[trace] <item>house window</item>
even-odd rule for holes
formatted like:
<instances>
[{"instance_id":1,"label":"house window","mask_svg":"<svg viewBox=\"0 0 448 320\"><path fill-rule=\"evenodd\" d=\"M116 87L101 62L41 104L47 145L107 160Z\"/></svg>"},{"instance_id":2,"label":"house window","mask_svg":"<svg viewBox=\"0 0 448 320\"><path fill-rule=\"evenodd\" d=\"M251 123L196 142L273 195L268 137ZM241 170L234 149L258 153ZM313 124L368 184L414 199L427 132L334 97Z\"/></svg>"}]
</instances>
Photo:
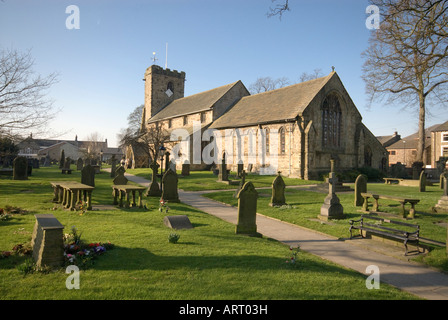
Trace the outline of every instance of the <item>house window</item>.
<instances>
[{"instance_id":1,"label":"house window","mask_svg":"<svg viewBox=\"0 0 448 320\"><path fill-rule=\"evenodd\" d=\"M443 157L448 157L448 147L443 147L442 154Z\"/></svg>"},{"instance_id":2,"label":"house window","mask_svg":"<svg viewBox=\"0 0 448 320\"><path fill-rule=\"evenodd\" d=\"M390 151L389 154L392 155L396 155L396 151L394 150L392 151Z\"/></svg>"},{"instance_id":3,"label":"house window","mask_svg":"<svg viewBox=\"0 0 448 320\"><path fill-rule=\"evenodd\" d=\"M280 145L280 154L285 154L286 150L285 143L285 129L282 127L281 127L278 132L279 133Z\"/></svg>"},{"instance_id":4,"label":"house window","mask_svg":"<svg viewBox=\"0 0 448 320\"><path fill-rule=\"evenodd\" d=\"M188 119L187 116L183 116L183 124L185 127L188 123Z\"/></svg>"},{"instance_id":5,"label":"house window","mask_svg":"<svg viewBox=\"0 0 448 320\"><path fill-rule=\"evenodd\" d=\"M168 121L168 128L171 128L172 126L172 121L170 118Z\"/></svg>"},{"instance_id":6,"label":"house window","mask_svg":"<svg viewBox=\"0 0 448 320\"><path fill-rule=\"evenodd\" d=\"M442 141L444 142L448 142L448 134L443 134L442 137Z\"/></svg>"},{"instance_id":7,"label":"house window","mask_svg":"<svg viewBox=\"0 0 448 320\"><path fill-rule=\"evenodd\" d=\"M341 143L341 119L342 115L339 101L338 97L334 94L330 94L324 101L321 109L322 113L322 145L325 147L340 147Z\"/></svg>"}]
</instances>

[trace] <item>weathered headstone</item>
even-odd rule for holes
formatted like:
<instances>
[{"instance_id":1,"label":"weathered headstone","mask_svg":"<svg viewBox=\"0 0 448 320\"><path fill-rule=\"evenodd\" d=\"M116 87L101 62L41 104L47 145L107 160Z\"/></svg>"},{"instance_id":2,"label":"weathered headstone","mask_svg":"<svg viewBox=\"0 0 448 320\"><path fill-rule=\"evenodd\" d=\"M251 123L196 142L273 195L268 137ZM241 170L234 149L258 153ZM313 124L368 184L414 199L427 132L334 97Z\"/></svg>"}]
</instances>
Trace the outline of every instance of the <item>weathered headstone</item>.
<instances>
[{"instance_id":1,"label":"weathered headstone","mask_svg":"<svg viewBox=\"0 0 448 320\"><path fill-rule=\"evenodd\" d=\"M77 163L77 170L82 170L83 166L83 160L82 158L78 158Z\"/></svg>"},{"instance_id":2,"label":"weathered headstone","mask_svg":"<svg viewBox=\"0 0 448 320\"><path fill-rule=\"evenodd\" d=\"M239 161L237 165L237 173L238 177L242 178L241 177L241 175L244 170L244 165L242 161Z\"/></svg>"},{"instance_id":3,"label":"weathered headstone","mask_svg":"<svg viewBox=\"0 0 448 320\"><path fill-rule=\"evenodd\" d=\"M63 232L64 226L51 214L35 214L36 220L32 237L31 244L33 252L33 258L37 266L40 267L46 266L52 268L57 268L62 266L64 262L63 237Z\"/></svg>"},{"instance_id":4,"label":"weathered headstone","mask_svg":"<svg viewBox=\"0 0 448 320\"><path fill-rule=\"evenodd\" d=\"M27 180L28 178L28 174L27 176L28 170L28 162L26 158L21 156L17 157L13 160L13 180Z\"/></svg>"},{"instance_id":5,"label":"weathered headstone","mask_svg":"<svg viewBox=\"0 0 448 320\"><path fill-rule=\"evenodd\" d=\"M425 192L426 190L426 183L427 185L426 179L426 175L423 169L420 174L419 181L419 192Z\"/></svg>"},{"instance_id":6,"label":"weathered headstone","mask_svg":"<svg viewBox=\"0 0 448 320\"><path fill-rule=\"evenodd\" d=\"M126 170L125 169L123 166L121 166L115 170L116 174L116 175L114 179L113 180L113 184L116 185L126 185L128 181L128 179L124 176Z\"/></svg>"},{"instance_id":7,"label":"weathered headstone","mask_svg":"<svg viewBox=\"0 0 448 320\"><path fill-rule=\"evenodd\" d=\"M365 176L361 174L361 175L358 176L355 181L355 186L354 197L355 195L354 204L356 206L362 206L364 201L363 196L362 198L361 193L366 193L367 191L367 180Z\"/></svg>"},{"instance_id":8,"label":"weathered headstone","mask_svg":"<svg viewBox=\"0 0 448 320\"><path fill-rule=\"evenodd\" d=\"M256 220L257 202L258 194L253 184L250 181L245 183L243 187L238 194L238 215L236 229L236 234L258 235L257 230Z\"/></svg>"},{"instance_id":9,"label":"weathered headstone","mask_svg":"<svg viewBox=\"0 0 448 320\"><path fill-rule=\"evenodd\" d=\"M224 152L221 163L219 166L218 182L219 181L229 181L228 176L227 168L226 163L226 157Z\"/></svg>"},{"instance_id":10,"label":"weathered headstone","mask_svg":"<svg viewBox=\"0 0 448 320\"><path fill-rule=\"evenodd\" d=\"M175 172L169 168L165 173L162 178L162 193L161 198L166 201L175 202L179 202L178 189L178 178L176 172Z\"/></svg>"},{"instance_id":11,"label":"weathered headstone","mask_svg":"<svg viewBox=\"0 0 448 320\"><path fill-rule=\"evenodd\" d=\"M189 176L190 174L190 164L188 160L186 160L182 165L182 170L181 172L182 176Z\"/></svg>"},{"instance_id":12,"label":"weathered headstone","mask_svg":"<svg viewBox=\"0 0 448 320\"><path fill-rule=\"evenodd\" d=\"M241 179L238 187L235 192L233 197L236 198L237 198L239 192L242 188L244 186L245 182L246 173L245 170L242 170L241 177Z\"/></svg>"},{"instance_id":13,"label":"weathered headstone","mask_svg":"<svg viewBox=\"0 0 448 320\"><path fill-rule=\"evenodd\" d=\"M170 154L167 150L167 152L165 152L165 172L167 172L170 167Z\"/></svg>"},{"instance_id":14,"label":"weathered headstone","mask_svg":"<svg viewBox=\"0 0 448 320\"><path fill-rule=\"evenodd\" d=\"M89 163L88 165L84 166L81 171L81 183L84 184L94 187L95 187L95 170Z\"/></svg>"},{"instance_id":15,"label":"weathered headstone","mask_svg":"<svg viewBox=\"0 0 448 320\"><path fill-rule=\"evenodd\" d=\"M61 151L59 166L59 169L62 169L64 167L65 159L65 152L63 148Z\"/></svg>"},{"instance_id":16,"label":"weathered headstone","mask_svg":"<svg viewBox=\"0 0 448 320\"><path fill-rule=\"evenodd\" d=\"M412 172L413 180L418 180L420 178L422 170L423 170L424 163L422 162L416 162L412 163Z\"/></svg>"},{"instance_id":17,"label":"weathered headstone","mask_svg":"<svg viewBox=\"0 0 448 320\"><path fill-rule=\"evenodd\" d=\"M71 173L70 168L71 159L68 157L67 157L64 162L64 164L62 168L62 173Z\"/></svg>"},{"instance_id":18,"label":"weathered headstone","mask_svg":"<svg viewBox=\"0 0 448 320\"><path fill-rule=\"evenodd\" d=\"M181 229L192 229L193 227L187 215L177 215L175 216L165 216L164 219L164 224L168 227L174 229L180 230Z\"/></svg>"},{"instance_id":19,"label":"weathered headstone","mask_svg":"<svg viewBox=\"0 0 448 320\"><path fill-rule=\"evenodd\" d=\"M158 179L157 177L159 165L155 160L150 166L150 167L152 170L152 180L147 190L145 195L148 196L154 196L159 197L161 196L161 192L158 181L156 180Z\"/></svg>"},{"instance_id":20,"label":"weathered headstone","mask_svg":"<svg viewBox=\"0 0 448 320\"><path fill-rule=\"evenodd\" d=\"M285 186L286 186L284 181L279 171L277 176L274 180L272 184L272 193L271 200L269 204L271 206L279 206L286 205L285 194Z\"/></svg>"},{"instance_id":21,"label":"weathered headstone","mask_svg":"<svg viewBox=\"0 0 448 320\"><path fill-rule=\"evenodd\" d=\"M329 192L327 196L324 201L324 203L321 208L319 219L323 220L336 219L343 219L343 208L338 197L335 192L335 187L337 183L337 178L335 172L330 172L328 182L329 180ZM331 167L333 171L334 165L334 160L331 160Z\"/></svg>"},{"instance_id":22,"label":"weathered headstone","mask_svg":"<svg viewBox=\"0 0 448 320\"><path fill-rule=\"evenodd\" d=\"M111 170L110 177L113 178L116 176L117 162L116 158L115 160L115 155L113 155L111 159Z\"/></svg>"},{"instance_id":23,"label":"weathered headstone","mask_svg":"<svg viewBox=\"0 0 448 320\"><path fill-rule=\"evenodd\" d=\"M443 173L444 187L443 195L435 206L434 208L436 212L441 213L443 213L448 212L448 172Z\"/></svg>"}]
</instances>

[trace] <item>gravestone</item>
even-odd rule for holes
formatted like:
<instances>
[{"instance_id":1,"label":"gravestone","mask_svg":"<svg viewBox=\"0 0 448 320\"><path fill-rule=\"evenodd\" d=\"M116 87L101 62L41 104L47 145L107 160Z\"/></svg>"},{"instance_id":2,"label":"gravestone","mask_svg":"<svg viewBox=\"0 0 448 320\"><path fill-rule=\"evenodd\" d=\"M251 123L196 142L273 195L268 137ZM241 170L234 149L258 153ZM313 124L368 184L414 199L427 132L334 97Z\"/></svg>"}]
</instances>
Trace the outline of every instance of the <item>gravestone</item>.
<instances>
[{"instance_id":1,"label":"gravestone","mask_svg":"<svg viewBox=\"0 0 448 320\"><path fill-rule=\"evenodd\" d=\"M445 172L443 175L444 184L443 195L435 206L434 208L437 213L443 213L448 212L448 172Z\"/></svg>"},{"instance_id":2,"label":"gravestone","mask_svg":"<svg viewBox=\"0 0 448 320\"><path fill-rule=\"evenodd\" d=\"M57 268L62 266L64 262L63 232L64 226L51 214L36 214L35 216L36 220L32 236L31 244L33 252L33 259L38 267L47 266L51 268Z\"/></svg>"},{"instance_id":3,"label":"gravestone","mask_svg":"<svg viewBox=\"0 0 448 320\"><path fill-rule=\"evenodd\" d=\"M115 172L116 174L115 178L113 180L113 184L116 185L126 185L128 181L128 179L124 176L126 170L125 169L123 166L118 167Z\"/></svg>"},{"instance_id":4,"label":"gravestone","mask_svg":"<svg viewBox=\"0 0 448 320\"><path fill-rule=\"evenodd\" d=\"M443 191L444 187L444 176L445 172L441 174L440 173L439 184L440 189L442 189Z\"/></svg>"},{"instance_id":5,"label":"gravestone","mask_svg":"<svg viewBox=\"0 0 448 320\"><path fill-rule=\"evenodd\" d=\"M426 175L424 170L422 170L420 174L419 181L419 192L425 192L426 190L426 183L427 185L426 179Z\"/></svg>"},{"instance_id":6,"label":"gravestone","mask_svg":"<svg viewBox=\"0 0 448 320\"><path fill-rule=\"evenodd\" d=\"M110 177L113 178L116 176L117 162L115 158L115 155L113 155L111 159L111 170Z\"/></svg>"},{"instance_id":7,"label":"gravestone","mask_svg":"<svg viewBox=\"0 0 448 320\"><path fill-rule=\"evenodd\" d=\"M274 180L272 184L272 191L271 202L268 204L271 206L279 206L286 205L285 194L285 183L279 171L277 176Z\"/></svg>"},{"instance_id":8,"label":"gravestone","mask_svg":"<svg viewBox=\"0 0 448 320\"><path fill-rule=\"evenodd\" d=\"M182 165L182 170L181 172L182 176L189 176L190 174L190 164L188 160L186 160Z\"/></svg>"},{"instance_id":9,"label":"gravestone","mask_svg":"<svg viewBox=\"0 0 448 320\"><path fill-rule=\"evenodd\" d=\"M412 179L414 180L418 180L420 178L422 170L423 170L423 166L424 166L423 162L415 162L413 163L412 164Z\"/></svg>"},{"instance_id":10,"label":"gravestone","mask_svg":"<svg viewBox=\"0 0 448 320\"><path fill-rule=\"evenodd\" d=\"M70 166L71 160L69 157L67 157L64 162L62 169L62 173L69 173L71 172L66 170L70 170Z\"/></svg>"},{"instance_id":11,"label":"gravestone","mask_svg":"<svg viewBox=\"0 0 448 320\"><path fill-rule=\"evenodd\" d=\"M354 196L355 194L354 205L357 206L362 206L364 201L363 196L362 198L361 193L366 193L367 191L367 180L365 176L361 174L356 178L355 183L355 187Z\"/></svg>"},{"instance_id":12,"label":"gravestone","mask_svg":"<svg viewBox=\"0 0 448 320\"><path fill-rule=\"evenodd\" d=\"M238 162L237 167L237 173L238 177L242 178L241 177L241 175L244 170L244 166L243 162L239 161L241 162Z\"/></svg>"},{"instance_id":13,"label":"gravestone","mask_svg":"<svg viewBox=\"0 0 448 320\"><path fill-rule=\"evenodd\" d=\"M192 229L193 227L189 219L186 215L177 215L175 216L165 216L164 219L164 224L168 227L172 229L178 229L176 230L185 229Z\"/></svg>"},{"instance_id":14,"label":"gravestone","mask_svg":"<svg viewBox=\"0 0 448 320\"><path fill-rule=\"evenodd\" d=\"M28 178L28 162L26 158L21 156L17 157L13 160L13 180L27 180Z\"/></svg>"},{"instance_id":15,"label":"gravestone","mask_svg":"<svg viewBox=\"0 0 448 320\"><path fill-rule=\"evenodd\" d=\"M84 184L94 187L95 187L95 170L89 163L88 165L84 166L81 171L81 183Z\"/></svg>"},{"instance_id":16,"label":"gravestone","mask_svg":"<svg viewBox=\"0 0 448 320\"><path fill-rule=\"evenodd\" d=\"M178 190L178 178L176 172L174 172L170 167L165 173L162 178L162 193L161 198L166 201L175 202L181 202L179 201Z\"/></svg>"},{"instance_id":17,"label":"gravestone","mask_svg":"<svg viewBox=\"0 0 448 320\"><path fill-rule=\"evenodd\" d=\"M257 230L256 220L257 202L258 194L253 184L250 181L245 183L243 187L238 194L238 215L236 229L236 234L258 235Z\"/></svg>"},{"instance_id":18,"label":"gravestone","mask_svg":"<svg viewBox=\"0 0 448 320\"><path fill-rule=\"evenodd\" d=\"M221 163L219 166L218 182L219 181L229 181L228 176L228 174L226 164L226 157L224 152Z\"/></svg>"},{"instance_id":19,"label":"gravestone","mask_svg":"<svg viewBox=\"0 0 448 320\"><path fill-rule=\"evenodd\" d=\"M64 167L65 159L65 152L63 148L61 151L59 166L59 169L62 169Z\"/></svg>"},{"instance_id":20,"label":"gravestone","mask_svg":"<svg viewBox=\"0 0 448 320\"><path fill-rule=\"evenodd\" d=\"M82 170L83 166L83 160L82 158L78 158L77 163L77 170Z\"/></svg>"},{"instance_id":21,"label":"gravestone","mask_svg":"<svg viewBox=\"0 0 448 320\"><path fill-rule=\"evenodd\" d=\"M152 170L152 180L147 191L145 195L148 196L153 196L160 197L161 195L161 191L159 185L159 184L157 181L158 168L160 167L158 163L155 160L150 166L150 167Z\"/></svg>"},{"instance_id":22,"label":"gravestone","mask_svg":"<svg viewBox=\"0 0 448 320\"><path fill-rule=\"evenodd\" d=\"M338 197L335 192L335 187L338 181L335 172L330 172L328 182L329 180L329 192L327 196L324 201L324 203L321 207L320 215L318 217L322 220L327 221L331 219L343 219L343 208ZM334 160L331 160L331 168L334 169Z\"/></svg>"},{"instance_id":23,"label":"gravestone","mask_svg":"<svg viewBox=\"0 0 448 320\"><path fill-rule=\"evenodd\" d=\"M245 182L246 173L245 170L242 170L241 177L241 181L240 179L239 185L235 192L233 196L235 198L237 198L239 192L242 188L244 186Z\"/></svg>"},{"instance_id":24,"label":"gravestone","mask_svg":"<svg viewBox=\"0 0 448 320\"><path fill-rule=\"evenodd\" d=\"M165 152L165 172L167 172L170 167L170 154L169 152Z\"/></svg>"}]
</instances>

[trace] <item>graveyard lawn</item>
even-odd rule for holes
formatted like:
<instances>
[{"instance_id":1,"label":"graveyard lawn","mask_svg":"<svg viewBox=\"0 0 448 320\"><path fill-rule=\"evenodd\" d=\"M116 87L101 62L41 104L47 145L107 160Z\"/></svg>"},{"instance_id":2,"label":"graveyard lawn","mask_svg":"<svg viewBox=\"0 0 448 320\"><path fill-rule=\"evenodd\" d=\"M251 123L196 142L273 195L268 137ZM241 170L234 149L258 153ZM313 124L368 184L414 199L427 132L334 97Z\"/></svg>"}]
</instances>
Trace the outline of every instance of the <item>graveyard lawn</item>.
<instances>
[{"instance_id":1,"label":"graveyard lawn","mask_svg":"<svg viewBox=\"0 0 448 320\"><path fill-rule=\"evenodd\" d=\"M269 206L272 193L271 189L258 189L259 195L257 209L258 213L324 233L332 235L341 239L346 239L350 238L349 227L349 220L360 218L362 207L354 207L354 192L342 192L337 194L344 209L344 219L330 220L327 224L317 219L321 207L327 194L313 191L305 187L294 188L287 185L285 189L286 206L278 207ZM418 187L413 187L393 185L387 185L383 183L368 183L367 191L379 194L420 199L420 201L416 206L416 219L404 220L400 214L400 205L395 201L379 200L379 210L388 214L388 218L420 225L420 236L440 242L446 243L447 232L446 227L448 214L442 213L433 213L432 208L438 201L442 195L442 191L437 184L433 186L426 186L426 192L419 192ZM421 255L413 259L448 272L448 261L445 247L431 246L431 251L425 256ZM217 192L203 195L212 199L235 206L237 206L238 200L233 197L234 192ZM372 200L369 205L371 210Z\"/></svg>"},{"instance_id":2,"label":"graveyard lawn","mask_svg":"<svg viewBox=\"0 0 448 320\"><path fill-rule=\"evenodd\" d=\"M178 183L178 188L187 191L220 190L231 189L236 189L239 184L231 185L222 182L218 182L218 175L214 175L212 171L190 171L190 176L182 176L179 170L177 172L179 180ZM252 181L252 182L256 188L263 187L271 187L274 177L276 176L252 174L250 173L246 175L246 181ZM322 183L323 181L305 180L283 177L283 179L287 185L313 185ZM150 180L152 179L152 170L147 168L140 168L138 169L129 169L125 172ZM229 180L240 182L236 172L230 172L229 176Z\"/></svg>"},{"instance_id":3,"label":"graveyard lawn","mask_svg":"<svg viewBox=\"0 0 448 320\"><path fill-rule=\"evenodd\" d=\"M53 210L51 181L66 180L80 181L80 172L74 169L71 175L62 175L57 167L35 169L29 180L15 181L8 179L0 179L0 208L13 205L27 211L0 221L0 251L10 251L16 244L29 242L35 221L34 214L51 213L65 226L64 233L68 233L74 225L86 243L109 242L114 243L114 249L106 252L96 260L94 265L80 272L80 289L67 290L66 285L67 275L64 269L49 273L33 273L25 275L19 272L17 267L23 264L27 257L13 254L6 258L0 258L0 299L15 300L54 300L103 300L149 299L154 300L241 300L360 299L416 299L416 297L383 283L380 290L367 290L366 285L366 276L320 259L313 255L300 251L296 264L286 263L291 257L290 248L272 239L235 235L235 226L210 215L206 214L181 203L170 203L169 215L187 215L194 228L187 230L175 230L181 236L176 244L169 243L168 238L173 231L164 225L163 220L166 213L160 212L157 198L145 198L144 203L148 209L120 209L112 206L111 179L109 174L104 172L96 175L92 202L94 210L81 214L77 211L69 211L60 208ZM99 205L108 205L112 208L96 210Z\"/></svg>"}]
</instances>

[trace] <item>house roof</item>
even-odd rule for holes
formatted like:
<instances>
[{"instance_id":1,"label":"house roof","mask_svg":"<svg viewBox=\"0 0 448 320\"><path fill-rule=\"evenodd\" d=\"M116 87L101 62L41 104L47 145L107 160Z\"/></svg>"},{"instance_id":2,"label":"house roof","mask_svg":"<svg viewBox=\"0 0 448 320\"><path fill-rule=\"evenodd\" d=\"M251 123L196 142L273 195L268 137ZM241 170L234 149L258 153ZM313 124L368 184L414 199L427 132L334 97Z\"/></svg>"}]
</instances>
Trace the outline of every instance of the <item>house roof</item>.
<instances>
[{"instance_id":1,"label":"house roof","mask_svg":"<svg viewBox=\"0 0 448 320\"><path fill-rule=\"evenodd\" d=\"M448 131L448 121L445 122L445 123L438 125L437 126L437 127L432 130L433 132L444 131Z\"/></svg>"},{"instance_id":2,"label":"house roof","mask_svg":"<svg viewBox=\"0 0 448 320\"><path fill-rule=\"evenodd\" d=\"M332 72L327 76L311 80L282 88L253 95L243 97L228 111L214 122L210 127L217 129L241 127L264 123L272 123L280 121L291 120L295 118L306 109L312 100L323 87L336 73Z\"/></svg>"},{"instance_id":3,"label":"house roof","mask_svg":"<svg viewBox=\"0 0 448 320\"><path fill-rule=\"evenodd\" d=\"M387 149L417 149L418 141L418 132L403 138L402 139L387 147ZM425 129L425 137L426 135L425 147L429 147L431 144L431 132L435 129L441 125L437 124L432 126Z\"/></svg>"},{"instance_id":4,"label":"house roof","mask_svg":"<svg viewBox=\"0 0 448 320\"><path fill-rule=\"evenodd\" d=\"M213 89L196 94L186 97L174 100L162 109L156 114L147 121L150 123L183 115L195 113L208 110L212 108L217 101L222 97L234 86L241 81L238 81Z\"/></svg>"}]
</instances>

